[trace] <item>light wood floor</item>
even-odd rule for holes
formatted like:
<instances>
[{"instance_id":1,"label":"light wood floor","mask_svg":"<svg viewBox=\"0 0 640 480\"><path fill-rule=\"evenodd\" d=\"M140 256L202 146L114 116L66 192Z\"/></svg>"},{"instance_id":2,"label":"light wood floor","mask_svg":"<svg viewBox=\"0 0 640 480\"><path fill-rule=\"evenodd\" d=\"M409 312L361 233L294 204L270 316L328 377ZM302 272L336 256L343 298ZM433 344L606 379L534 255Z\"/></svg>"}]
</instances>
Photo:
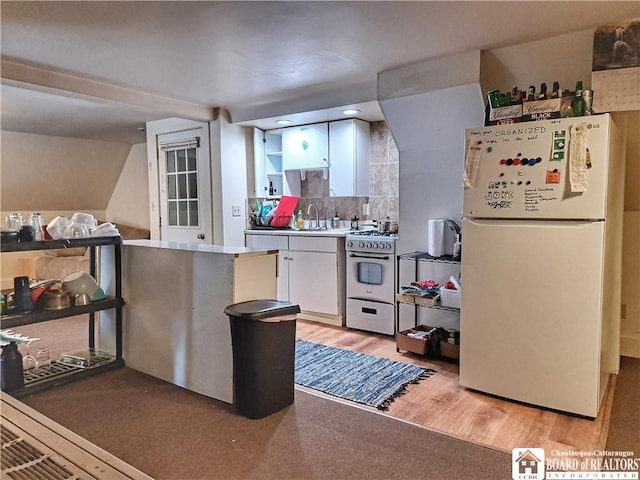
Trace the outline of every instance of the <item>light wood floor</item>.
<instances>
[{"instance_id":1,"label":"light wood floor","mask_svg":"<svg viewBox=\"0 0 640 480\"><path fill-rule=\"evenodd\" d=\"M385 414L397 418L509 453L514 448L532 447L543 448L548 452L555 450L567 451L574 450L590 451L605 448L612 403L615 380L613 375L597 420L590 420L552 412L496 398L468 390L458 385L458 366L453 363L430 360L415 354L396 351L395 341L392 337L331 326L298 319L297 326L297 337L308 341L347 349L435 369L437 374L416 384L409 385L406 394L397 397Z\"/></svg>"}]
</instances>

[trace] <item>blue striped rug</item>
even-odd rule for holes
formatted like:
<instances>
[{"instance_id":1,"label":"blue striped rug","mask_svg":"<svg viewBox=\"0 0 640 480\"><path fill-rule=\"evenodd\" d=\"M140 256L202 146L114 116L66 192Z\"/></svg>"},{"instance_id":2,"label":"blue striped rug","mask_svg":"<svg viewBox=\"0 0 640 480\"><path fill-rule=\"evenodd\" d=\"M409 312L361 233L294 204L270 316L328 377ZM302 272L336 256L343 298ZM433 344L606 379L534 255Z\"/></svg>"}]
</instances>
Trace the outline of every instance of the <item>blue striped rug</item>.
<instances>
[{"instance_id":1,"label":"blue striped rug","mask_svg":"<svg viewBox=\"0 0 640 480\"><path fill-rule=\"evenodd\" d=\"M395 397L405 392L406 384L415 383L434 374L435 370L420 367L369 355L297 339L295 359L295 383L308 387L345 399L386 410Z\"/></svg>"}]
</instances>

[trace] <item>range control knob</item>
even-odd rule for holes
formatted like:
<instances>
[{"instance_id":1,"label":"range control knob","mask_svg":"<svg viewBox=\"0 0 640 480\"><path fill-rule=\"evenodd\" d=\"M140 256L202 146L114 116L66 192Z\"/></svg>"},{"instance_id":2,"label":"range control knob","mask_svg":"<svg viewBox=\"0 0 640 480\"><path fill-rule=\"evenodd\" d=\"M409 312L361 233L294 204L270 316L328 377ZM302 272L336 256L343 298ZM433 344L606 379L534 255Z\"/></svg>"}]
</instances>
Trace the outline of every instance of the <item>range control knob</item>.
<instances>
[{"instance_id":1,"label":"range control knob","mask_svg":"<svg viewBox=\"0 0 640 480\"><path fill-rule=\"evenodd\" d=\"M357 245L361 248L364 248L365 245L364 242L359 242L359 245Z\"/></svg>"},{"instance_id":2,"label":"range control knob","mask_svg":"<svg viewBox=\"0 0 640 480\"><path fill-rule=\"evenodd\" d=\"M353 242L352 241L348 241L347 244L348 247L352 247L353 246Z\"/></svg>"}]
</instances>

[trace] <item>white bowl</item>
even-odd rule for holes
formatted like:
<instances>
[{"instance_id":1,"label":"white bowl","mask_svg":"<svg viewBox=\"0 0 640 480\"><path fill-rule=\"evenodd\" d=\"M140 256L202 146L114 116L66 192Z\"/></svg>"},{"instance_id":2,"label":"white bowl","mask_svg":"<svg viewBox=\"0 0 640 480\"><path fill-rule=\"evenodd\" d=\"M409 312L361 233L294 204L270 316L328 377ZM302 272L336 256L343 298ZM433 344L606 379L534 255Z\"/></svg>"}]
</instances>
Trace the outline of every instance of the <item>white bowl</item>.
<instances>
[{"instance_id":1,"label":"white bowl","mask_svg":"<svg viewBox=\"0 0 640 480\"><path fill-rule=\"evenodd\" d=\"M85 224L71 222L67 227L64 232L63 237L68 239L79 238L87 238L91 236L90 234L89 227Z\"/></svg>"},{"instance_id":2,"label":"white bowl","mask_svg":"<svg viewBox=\"0 0 640 480\"><path fill-rule=\"evenodd\" d=\"M78 271L70 274L62 280L61 289L73 299L77 295L87 294L91 301L97 301L105 298L105 293L98 285L95 279L87 273Z\"/></svg>"},{"instance_id":3,"label":"white bowl","mask_svg":"<svg viewBox=\"0 0 640 480\"><path fill-rule=\"evenodd\" d=\"M97 224L96 220L94 216L87 213L77 212L72 215L71 220L72 223L85 224L87 227L92 228L96 226Z\"/></svg>"}]
</instances>

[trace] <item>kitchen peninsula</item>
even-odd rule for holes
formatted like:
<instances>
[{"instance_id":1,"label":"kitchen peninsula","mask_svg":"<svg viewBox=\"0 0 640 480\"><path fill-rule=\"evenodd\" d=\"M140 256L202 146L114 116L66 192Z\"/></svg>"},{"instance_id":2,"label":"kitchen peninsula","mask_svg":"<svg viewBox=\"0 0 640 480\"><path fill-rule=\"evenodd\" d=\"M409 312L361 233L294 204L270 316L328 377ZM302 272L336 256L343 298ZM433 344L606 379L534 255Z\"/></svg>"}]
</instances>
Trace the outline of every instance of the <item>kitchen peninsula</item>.
<instances>
[{"instance_id":1,"label":"kitchen peninsula","mask_svg":"<svg viewBox=\"0 0 640 480\"><path fill-rule=\"evenodd\" d=\"M125 241L122 251L123 295L125 302L123 323L124 357L127 366L195 392L229 403L233 403L233 361L229 318L224 313L224 308L231 304L248 300L276 297L277 254L275 250L147 240ZM101 317L101 332L109 332L107 325L113 320L108 314ZM101 347L109 345L111 339L101 336Z\"/></svg>"}]
</instances>

